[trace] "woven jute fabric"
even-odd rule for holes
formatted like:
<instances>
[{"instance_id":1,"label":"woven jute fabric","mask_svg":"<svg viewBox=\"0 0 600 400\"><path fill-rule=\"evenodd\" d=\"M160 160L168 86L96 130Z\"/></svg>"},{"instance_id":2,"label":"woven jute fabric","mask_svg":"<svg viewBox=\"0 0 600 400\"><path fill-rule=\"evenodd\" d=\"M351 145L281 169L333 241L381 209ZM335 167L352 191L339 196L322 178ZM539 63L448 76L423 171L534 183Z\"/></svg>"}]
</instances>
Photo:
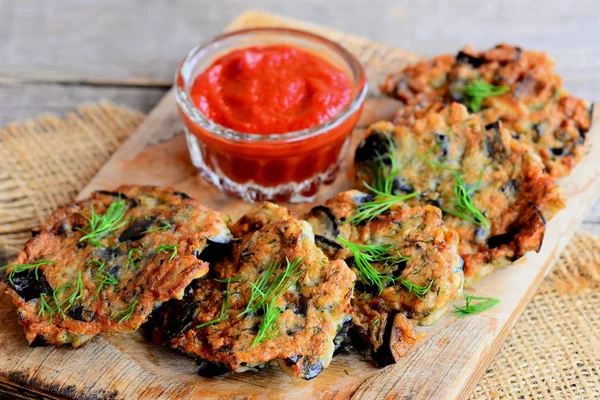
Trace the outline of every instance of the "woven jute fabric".
<instances>
[{"instance_id":1,"label":"woven jute fabric","mask_svg":"<svg viewBox=\"0 0 600 400\"><path fill-rule=\"evenodd\" d=\"M577 233L558 260L473 392L471 399L600 399L600 238L584 233ZM144 115L105 103L82 107L63 118L47 116L18 125L10 125L0 130L0 157L3 161L0 167L0 263L11 260L30 235L30 230L41 222L52 210L71 201L120 144L142 121Z\"/></svg>"}]
</instances>

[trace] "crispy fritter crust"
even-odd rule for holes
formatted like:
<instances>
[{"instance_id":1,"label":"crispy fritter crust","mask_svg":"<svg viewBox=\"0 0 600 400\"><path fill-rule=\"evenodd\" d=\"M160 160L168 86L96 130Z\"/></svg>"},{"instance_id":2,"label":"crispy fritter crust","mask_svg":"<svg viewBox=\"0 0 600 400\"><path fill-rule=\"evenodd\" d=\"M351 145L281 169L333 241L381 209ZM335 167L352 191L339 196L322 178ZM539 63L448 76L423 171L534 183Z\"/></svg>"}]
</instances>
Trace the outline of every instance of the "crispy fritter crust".
<instances>
[{"instance_id":1,"label":"crispy fritter crust","mask_svg":"<svg viewBox=\"0 0 600 400\"><path fill-rule=\"evenodd\" d=\"M29 343L60 345L70 343L77 348L98 334L133 331L143 323L156 305L173 298L182 298L185 289L192 281L206 274L209 266L203 259L203 251L209 243L231 241L231 235L227 227L228 219L225 215L205 208L184 194L168 189L139 186L122 186L115 192L102 191L93 193L90 198L62 208L51 215L47 222L33 232L34 236L27 243L13 264L29 264L42 259L53 261L39 268L37 277L32 271L15 275L12 284L8 278L12 268L7 269L6 281L9 287L8 292L18 310L19 321L23 327ZM100 215L104 215L108 207L118 199L125 199L124 226L99 238L97 246L85 241L80 241L89 224L85 217L90 217L91 208ZM61 304L64 310L69 303L64 301L76 291L79 272L83 288L63 317L56 304ZM109 274L119 282L115 285L99 285L101 273ZM171 260L172 252L156 252L160 245L177 245L177 253ZM40 311L42 295L54 312L50 321L49 311ZM131 249L136 249L131 255L132 264L128 257ZM101 270L100 263L106 263Z\"/></svg>"},{"instance_id":2,"label":"crispy fritter crust","mask_svg":"<svg viewBox=\"0 0 600 400\"><path fill-rule=\"evenodd\" d=\"M438 208L428 205L409 208L399 203L373 220L357 225L344 222L356 212L357 204L369 200L373 197L356 189L340 193L321 206L314 207L304 218L313 226L317 243L330 258L346 260L357 276L353 300L353 323L376 352L382 346L386 327L393 322L395 314L400 313L408 319L407 326L416 323L427 325L434 323L447 311L451 303L457 299L462 292L464 277L462 269L463 262L458 253L458 234L444 226L441 212ZM393 276L396 283L388 282L386 288L379 294L377 288L371 287L354 264L351 251L339 242L338 235L353 243L370 245L377 244L392 245L391 250L410 259L398 265L372 264L380 273ZM433 279L431 289L422 297L416 295L401 284L401 280L407 280L426 288ZM397 347L395 342L390 347Z\"/></svg>"},{"instance_id":3,"label":"crispy fritter crust","mask_svg":"<svg viewBox=\"0 0 600 400\"><path fill-rule=\"evenodd\" d=\"M544 53L522 50L518 47L507 45L499 45L489 50L478 53L467 47L455 56L448 54L414 64L388 76L380 88L384 93L401 101L405 105L397 112L395 123L409 125L431 110L438 110L454 101L468 104L463 88L475 79L510 88L509 92L501 96L489 97L483 100L481 114L486 124L500 120L525 144L531 147L539 154L551 175L558 177L567 176L585 154L586 134L591 127L593 104L570 95L563 89L561 79L554 71L555 62Z\"/></svg>"},{"instance_id":4,"label":"crispy fritter crust","mask_svg":"<svg viewBox=\"0 0 600 400\"><path fill-rule=\"evenodd\" d=\"M167 343L177 349L233 371L260 366L273 360L282 360L299 378L310 379L319 374L330 362L335 346L333 340L351 312L350 299L356 276L342 260L329 261L314 243L314 236L308 223L289 217L289 210L266 202L240 219L231 229L244 235L236 238L231 258L216 264L211 277L196 281L189 297L183 301L171 303L153 322L152 335L155 342ZM268 265L277 260L281 263L273 275L279 274L286 265L286 259L290 261L303 258L303 272L297 282L287 289L274 305L283 309L266 340L253 344L263 318L262 312L253 312L239 316L249 302L252 286L260 276L264 275ZM225 299L227 303L226 319L208 326L197 326L219 318ZM171 315L184 315L188 320L173 330ZM229 284L221 281L234 278Z\"/></svg>"},{"instance_id":5,"label":"crispy fritter crust","mask_svg":"<svg viewBox=\"0 0 600 400\"><path fill-rule=\"evenodd\" d=\"M410 128L402 126L396 127L388 122L379 122L370 127L366 138L357 149L355 159L355 172L356 182L372 182L373 172L380 154L384 153L391 137L393 141L395 156L401 166L394 182L394 192L401 196L418 190L420 195L408 201L408 205L431 204L446 210L453 209L452 202L456 199L453 189L456 179L451 169L457 170L469 187L480 184L471 196L475 207L483 213L492 226L488 229L444 212L445 225L459 234L460 239L459 252L465 262L464 269L468 284L472 283L493 270L519 258L527 251L539 251L545 230L545 223L558 211L564 207L562 192L553 178L546 173L540 159L521 143L513 139L510 133L499 124L485 124L478 114L469 114L465 106L455 103L439 112L431 112L414 123ZM444 165L446 168L430 165L425 159Z\"/></svg>"}]
</instances>

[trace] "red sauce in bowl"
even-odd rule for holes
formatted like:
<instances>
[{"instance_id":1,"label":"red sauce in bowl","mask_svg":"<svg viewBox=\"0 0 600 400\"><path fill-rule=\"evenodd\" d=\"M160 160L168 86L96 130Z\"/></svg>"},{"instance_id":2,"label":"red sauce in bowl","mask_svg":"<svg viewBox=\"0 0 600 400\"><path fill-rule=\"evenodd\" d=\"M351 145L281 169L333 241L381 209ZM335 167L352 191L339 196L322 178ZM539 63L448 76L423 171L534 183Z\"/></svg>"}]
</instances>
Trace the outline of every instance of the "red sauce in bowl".
<instances>
[{"instance_id":1,"label":"red sauce in bowl","mask_svg":"<svg viewBox=\"0 0 600 400\"><path fill-rule=\"evenodd\" d=\"M215 60L210 67L196 77L190 92L193 103L206 117L223 126L241 132L263 134L275 134L303 130L320 124L330 119L350 102L352 95L352 85L347 74L322 58L301 49L282 44L260 47L252 47L235 50Z\"/></svg>"},{"instance_id":2,"label":"red sauce in bowl","mask_svg":"<svg viewBox=\"0 0 600 400\"><path fill-rule=\"evenodd\" d=\"M237 195L248 201L274 200L300 202L313 200L321 184L331 184L337 175L342 157L349 144L351 134L360 116L367 89L366 77L358 60L342 47L322 37L298 30L282 28L255 28L228 33L192 50L181 64L176 77L176 98L180 115L184 124L191 160L203 177L227 194Z\"/></svg>"}]
</instances>

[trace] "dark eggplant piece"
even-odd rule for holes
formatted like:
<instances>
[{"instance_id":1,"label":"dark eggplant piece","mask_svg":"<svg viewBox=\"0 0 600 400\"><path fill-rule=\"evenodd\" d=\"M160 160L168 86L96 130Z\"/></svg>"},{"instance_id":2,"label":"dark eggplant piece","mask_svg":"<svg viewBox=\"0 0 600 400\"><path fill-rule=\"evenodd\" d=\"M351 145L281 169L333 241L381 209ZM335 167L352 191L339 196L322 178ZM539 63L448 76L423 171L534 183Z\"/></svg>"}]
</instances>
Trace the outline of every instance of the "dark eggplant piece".
<instances>
[{"instance_id":1,"label":"dark eggplant piece","mask_svg":"<svg viewBox=\"0 0 600 400\"><path fill-rule=\"evenodd\" d=\"M155 308L152 312L147 321L143 326L143 330L147 338L155 344L163 344L184 332L193 327L196 307L193 298L193 282L185 290L183 300L172 299Z\"/></svg>"},{"instance_id":2,"label":"dark eggplant piece","mask_svg":"<svg viewBox=\"0 0 600 400\"><path fill-rule=\"evenodd\" d=\"M70 308L67 314L70 318L81 321L88 322L92 321L93 319L93 313L85 309L80 305Z\"/></svg>"},{"instance_id":3,"label":"dark eggplant piece","mask_svg":"<svg viewBox=\"0 0 600 400\"><path fill-rule=\"evenodd\" d=\"M38 269L36 277L36 272L34 268L15 273L11 275L7 274L5 277L5 283L15 291L20 297L29 302L29 301L40 298L41 294L46 294L47 296L51 296L53 292L42 271ZM10 275L13 279L8 279Z\"/></svg>"},{"instance_id":4,"label":"dark eggplant piece","mask_svg":"<svg viewBox=\"0 0 600 400\"><path fill-rule=\"evenodd\" d=\"M338 251L343 248L340 244L324 236L319 235L315 235L315 243L325 254L329 258L333 258Z\"/></svg>"},{"instance_id":5,"label":"dark eggplant piece","mask_svg":"<svg viewBox=\"0 0 600 400\"><path fill-rule=\"evenodd\" d=\"M313 364L309 364L305 362L302 363L302 368L299 372L299 377L304 378L302 379L308 380L312 379L319 375L324 369L322 362L319 360ZM296 364L303 358L300 356L295 356L284 360L284 362L287 366L291 366Z\"/></svg>"},{"instance_id":6,"label":"dark eggplant piece","mask_svg":"<svg viewBox=\"0 0 600 400\"><path fill-rule=\"evenodd\" d=\"M114 191L102 190L97 190L96 193L109 196L115 197L123 199L128 199L128 197L123 193Z\"/></svg>"},{"instance_id":7,"label":"dark eggplant piece","mask_svg":"<svg viewBox=\"0 0 600 400\"><path fill-rule=\"evenodd\" d=\"M191 196L183 192L177 191L175 191L174 194L183 200L190 199L191 199Z\"/></svg>"},{"instance_id":8,"label":"dark eggplant piece","mask_svg":"<svg viewBox=\"0 0 600 400\"><path fill-rule=\"evenodd\" d=\"M341 328L337 333L334 339L335 350L333 356L335 356L343 352L349 351L352 347L351 341L349 337L349 332L352 326L352 316L347 316Z\"/></svg>"},{"instance_id":9,"label":"dark eggplant piece","mask_svg":"<svg viewBox=\"0 0 600 400\"><path fill-rule=\"evenodd\" d=\"M471 55L466 53L462 51L459 51L456 56L456 64L470 65L474 68L478 68L485 63L485 60Z\"/></svg>"},{"instance_id":10,"label":"dark eggplant piece","mask_svg":"<svg viewBox=\"0 0 600 400\"><path fill-rule=\"evenodd\" d=\"M393 356L391 351L390 344L391 335L394 323L394 319L393 315L389 315L386 321L385 329L383 333L382 344L377 350L371 349L371 357L379 367L383 367L395 363Z\"/></svg>"},{"instance_id":11,"label":"dark eggplant piece","mask_svg":"<svg viewBox=\"0 0 600 400\"><path fill-rule=\"evenodd\" d=\"M220 363L215 363L202 359L198 359L198 370L197 372L199 376L211 378L220 376L230 372L228 368L224 365Z\"/></svg>"},{"instance_id":12,"label":"dark eggplant piece","mask_svg":"<svg viewBox=\"0 0 600 400\"><path fill-rule=\"evenodd\" d=\"M436 143L439 145L441 153L441 157L446 157L448 153L448 138L446 135L439 133L435 133L435 135Z\"/></svg>"},{"instance_id":13,"label":"dark eggplant piece","mask_svg":"<svg viewBox=\"0 0 600 400\"><path fill-rule=\"evenodd\" d=\"M513 195L517 193L519 189L520 185L518 181L516 180L510 180L510 181L503 185L500 189L501 192L507 195Z\"/></svg>"},{"instance_id":14,"label":"dark eggplant piece","mask_svg":"<svg viewBox=\"0 0 600 400\"><path fill-rule=\"evenodd\" d=\"M551 148L551 151L554 156L560 157L565 155L565 149L561 147L554 147L556 148Z\"/></svg>"},{"instance_id":15,"label":"dark eggplant piece","mask_svg":"<svg viewBox=\"0 0 600 400\"><path fill-rule=\"evenodd\" d=\"M121 234L118 239L119 242L134 241L139 240L145 236L147 230L150 229L156 218L154 217L146 218L142 217L137 219L126 228Z\"/></svg>"},{"instance_id":16,"label":"dark eggplant piece","mask_svg":"<svg viewBox=\"0 0 600 400\"><path fill-rule=\"evenodd\" d=\"M60 224L57 230L57 234L60 236L65 237L69 234L68 233L72 231L72 228L70 224L66 222L64 222Z\"/></svg>"},{"instance_id":17,"label":"dark eggplant piece","mask_svg":"<svg viewBox=\"0 0 600 400\"><path fill-rule=\"evenodd\" d=\"M356 205L361 204L369 202L374 200L375 197L371 194L363 193L361 192L359 195L352 197L352 199Z\"/></svg>"},{"instance_id":18,"label":"dark eggplant piece","mask_svg":"<svg viewBox=\"0 0 600 400\"><path fill-rule=\"evenodd\" d=\"M39 335L37 335L34 339L29 345L29 347L43 347L48 346L48 344L44 337Z\"/></svg>"},{"instance_id":19,"label":"dark eggplant piece","mask_svg":"<svg viewBox=\"0 0 600 400\"><path fill-rule=\"evenodd\" d=\"M321 223L326 229L328 238L335 238L340 234L338 220L328 207L323 206L319 205L312 208L311 210L311 214L318 218Z\"/></svg>"},{"instance_id":20,"label":"dark eggplant piece","mask_svg":"<svg viewBox=\"0 0 600 400\"><path fill-rule=\"evenodd\" d=\"M386 164L390 163L390 157L394 155L389 154L390 140L393 140L389 132L383 132L375 131L362 141L357 148L355 154L355 162L368 164L372 165L381 160Z\"/></svg>"},{"instance_id":21,"label":"dark eggplant piece","mask_svg":"<svg viewBox=\"0 0 600 400\"><path fill-rule=\"evenodd\" d=\"M517 232L512 231L514 232L509 232L489 237L487 242L488 248L493 249L498 247L502 245L508 244L513 241Z\"/></svg>"},{"instance_id":22,"label":"dark eggplant piece","mask_svg":"<svg viewBox=\"0 0 600 400\"><path fill-rule=\"evenodd\" d=\"M502 136L500 130L500 124L499 120L494 122L486 125L485 128L486 132L485 133L484 147L489 157L496 159L502 159L506 150L502 141Z\"/></svg>"},{"instance_id":23,"label":"dark eggplant piece","mask_svg":"<svg viewBox=\"0 0 600 400\"><path fill-rule=\"evenodd\" d=\"M407 183L406 182L402 177L395 177L393 183L393 192L396 193L402 192L400 193L410 194L414 192L414 187Z\"/></svg>"},{"instance_id":24,"label":"dark eggplant piece","mask_svg":"<svg viewBox=\"0 0 600 400\"><path fill-rule=\"evenodd\" d=\"M109 247L105 247L101 249L98 253L99 254L99 258L108 261L114 258L119 257L122 253L121 249L117 246L113 246Z\"/></svg>"},{"instance_id":25,"label":"dark eggplant piece","mask_svg":"<svg viewBox=\"0 0 600 400\"><path fill-rule=\"evenodd\" d=\"M35 228L31 230L31 237L35 237L41 233L41 229L38 227L39 228Z\"/></svg>"},{"instance_id":26,"label":"dark eggplant piece","mask_svg":"<svg viewBox=\"0 0 600 400\"><path fill-rule=\"evenodd\" d=\"M207 243L205 248L200 253L198 250L194 250L192 253L196 258L200 260L205 261L211 264L215 263L225 258L231 254L232 250L233 243L232 241L224 243L217 242L207 239Z\"/></svg>"}]
</instances>

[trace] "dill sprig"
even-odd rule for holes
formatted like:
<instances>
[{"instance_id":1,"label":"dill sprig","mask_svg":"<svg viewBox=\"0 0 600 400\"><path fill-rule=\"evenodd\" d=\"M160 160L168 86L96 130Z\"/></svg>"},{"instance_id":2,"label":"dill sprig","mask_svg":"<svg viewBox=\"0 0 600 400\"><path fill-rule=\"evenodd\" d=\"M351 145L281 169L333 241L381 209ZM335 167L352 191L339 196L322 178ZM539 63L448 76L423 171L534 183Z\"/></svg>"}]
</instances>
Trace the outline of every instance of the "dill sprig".
<instances>
[{"instance_id":1,"label":"dill sprig","mask_svg":"<svg viewBox=\"0 0 600 400\"><path fill-rule=\"evenodd\" d=\"M141 251L137 248L133 248L128 251L127 265L128 264L132 269L137 270L139 269L139 265L135 264L141 260L141 255L142 255ZM134 261L133 256L134 258L134 253L136 253L138 258L137 257Z\"/></svg>"},{"instance_id":2,"label":"dill sprig","mask_svg":"<svg viewBox=\"0 0 600 400\"><path fill-rule=\"evenodd\" d=\"M170 223L166 223L166 225L164 225L148 229L142 232L142 234L146 234L158 231L163 231L167 230L171 228L171 224Z\"/></svg>"},{"instance_id":3,"label":"dill sprig","mask_svg":"<svg viewBox=\"0 0 600 400\"><path fill-rule=\"evenodd\" d=\"M66 299L59 303L58 297L66 290L73 286L72 282L68 282L62 286L58 289L53 291L53 299L56 305L56 310L64 319L67 311L72 308L75 302L83 297L83 293L84 289L82 278L82 273L80 270L78 273L78 277L75 283L75 287L73 291Z\"/></svg>"},{"instance_id":4,"label":"dill sprig","mask_svg":"<svg viewBox=\"0 0 600 400\"><path fill-rule=\"evenodd\" d=\"M372 266L372 263L381 262L390 265L396 264L410 260L410 258L405 257L398 253L391 252L391 244L364 245L351 242L338 235L337 239L351 251L354 259L354 264L370 286L376 286L380 293L384 290L387 282L393 282L396 280L390 275L382 274Z\"/></svg>"},{"instance_id":5,"label":"dill sprig","mask_svg":"<svg viewBox=\"0 0 600 400\"><path fill-rule=\"evenodd\" d=\"M133 313L138 302L137 298L136 300L132 302L130 306L126 309L117 313L111 318L112 320L119 319L118 323L121 323L126 320L130 319L133 314Z\"/></svg>"},{"instance_id":6,"label":"dill sprig","mask_svg":"<svg viewBox=\"0 0 600 400\"><path fill-rule=\"evenodd\" d=\"M405 279L400 282L410 293L412 293L422 301L424 301L425 300L421 297L427 294L431 288L434 282L434 279L431 279L430 283L426 286L422 286L414 284L413 282L407 279Z\"/></svg>"},{"instance_id":7,"label":"dill sprig","mask_svg":"<svg viewBox=\"0 0 600 400\"><path fill-rule=\"evenodd\" d=\"M393 194L394 179L400 173L400 166L395 156L395 147L392 139L388 137L388 142L386 146L387 154L382 154L378 152L376 154L375 164L373 168L373 187L378 191L388 194Z\"/></svg>"},{"instance_id":8,"label":"dill sprig","mask_svg":"<svg viewBox=\"0 0 600 400\"><path fill-rule=\"evenodd\" d=\"M279 316L283 311L283 307L278 307L274 305L274 301L270 301L265 305L264 310L264 314L263 319L260 325L256 336L252 343L252 346L262 342L273 338L277 336L277 332L279 328L280 324L276 323Z\"/></svg>"},{"instance_id":9,"label":"dill sprig","mask_svg":"<svg viewBox=\"0 0 600 400\"><path fill-rule=\"evenodd\" d=\"M279 274L274 275L275 270L279 269L280 263L279 259L270 263L257 281L251 284L252 287L249 301L246 307L238 317L250 312L254 312L264 307L267 301L273 301L286 291L290 286L296 282L304 271L302 267L305 258L296 258L290 262L286 257L286 266Z\"/></svg>"},{"instance_id":10,"label":"dill sprig","mask_svg":"<svg viewBox=\"0 0 600 400\"><path fill-rule=\"evenodd\" d=\"M385 212L398 203L420 195L420 192L415 192L402 196L395 195L381 191L371 186L367 183L363 182L364 186L374 193L375 195L374 199L368 202L362 203L357 205L357 209L355 212L346 222L357 225L363 222L370 222L379 215Z\"/></svg>"},{"instance_id":11,"label":"dill sprig","mask_svg":"<svg viewBox=\"0 0 600 400\"><path fill-rule=\"evenodd\" d=\"M225 296L222 303L221 308L220 316L214 319L200 324L196 326L199 329L206 326L213 325L220 322L227 320L228 318L227 312L229 308L229 300L231 296L230 287L231 282L237 281L244 278L240 275L224 279L213 279L216 281L222 283L227 283L226 291Z\"/></svg>"},{"instance_id":12,"label":"dill sprig","mask_svg":"<svg viewBox=\"0 0 600 400\"><path fill-rule=\"evenodd\" d=\"M155 254L164 253L169 254L167 253L171 252L171 257L170 255L169 261L171 261L177 256L178 252L178 245L166 245L164 244L156 248L154 252Z\"/></svg>"},{"instance_id":13,"label":"dill sprig","mask_svg":"<svg viewBox=\"0 0 600 400\"><path fill-rule=\"evenodd\" d=\"M11 264L1 267L0 270L11 269L8 275L8 279L10 283L14 285L13 278L14 274L18 274L31 269L34 269L35 277L36 280L39 280L39 274L38 276L39 267L45 265L55 262L54 260L43 259L29 264Z\"/></svg>"},{"instance_id":14,"label":"dill sprig","mask_svg":"<svg viewBox=\"0 0 600 400\"><path fill-rule=\"evenodd\" d=\"M486 228L490 228L490 223L482 212L474 206L472 196L478 189L481 183L483 174L483 170L481 171L477 182L469 188L464 180L463 176L458 170L437 162L433 161L423 155L419 157L432 166L452 172L455 179L453 185L453 198L449 200L453 208L441 208L444 212Z\"/></svg>"},{"instance_id":15,"label":"dill sprig","mask_svg":"<svg viewBox=\"0 0 600 400\"><path fill-rule=\"evenodd\" d=\"M499 86L488 83L480 79L477 79L464 86L464 92L468 99L468 106L471 111L476 112L481 109L482 102L486 97L499 96L508 92L510 88L506 86Z\"/></svg>"},{"instance_id":16,"label":"dill sprig","mask_svg":"<svg viewBox=\"0 0 600 400\"><path fill-rule=\"evenodd\" d=\"M48 315L49 319L47 323L48 325L52 323L54 314L54 310L47 301L46 299L47 295L43 292L40 296L40 308L38 314L40 316L45 319Z\"/></svg>"},{"instance_id":17,"label":"dill sprig","mask_svg":"<svg viewBox=\"0 0 600 400\"><path fill-rule=\"evenodd\" d=\"M464 306L458 306L452 305L455 309L453 314L458 316L463 317L475 314L480 313L493 307L500 303L500 299L485 297L474 296L469 294L464 294L465 302L466 302Z\"/></svg>"},{"instance_id":18,"label":"dill sprig","mask_svg":"<svg viewBox=\"0 0 600 400\"><path fill-rule=\"evenodd\" d=\"M95 294L95 297L103 290L104 286L115 286L119 284L119 281L114 276L107 272L101 272L97 274L98 284Z\"/></svg>"},{"instance_id":19,"label":"dill sprig","mask_svg":"<svg viewBox=\"0 0 600 400\"><path fill-rule=\"evenodd\" d=\"M118 199L109 205L104 215L100 215L95 212L93 204L91 207L90 217L83 216L88 221L89 225L86 229L80 229L85 235L80 238L79 243L87 240L94 245L98 247L101 247L97 239L124 226L127 222L127 220L123 220L126 210L125 209L125 199Z\"/></svg>"}]
</instances>

